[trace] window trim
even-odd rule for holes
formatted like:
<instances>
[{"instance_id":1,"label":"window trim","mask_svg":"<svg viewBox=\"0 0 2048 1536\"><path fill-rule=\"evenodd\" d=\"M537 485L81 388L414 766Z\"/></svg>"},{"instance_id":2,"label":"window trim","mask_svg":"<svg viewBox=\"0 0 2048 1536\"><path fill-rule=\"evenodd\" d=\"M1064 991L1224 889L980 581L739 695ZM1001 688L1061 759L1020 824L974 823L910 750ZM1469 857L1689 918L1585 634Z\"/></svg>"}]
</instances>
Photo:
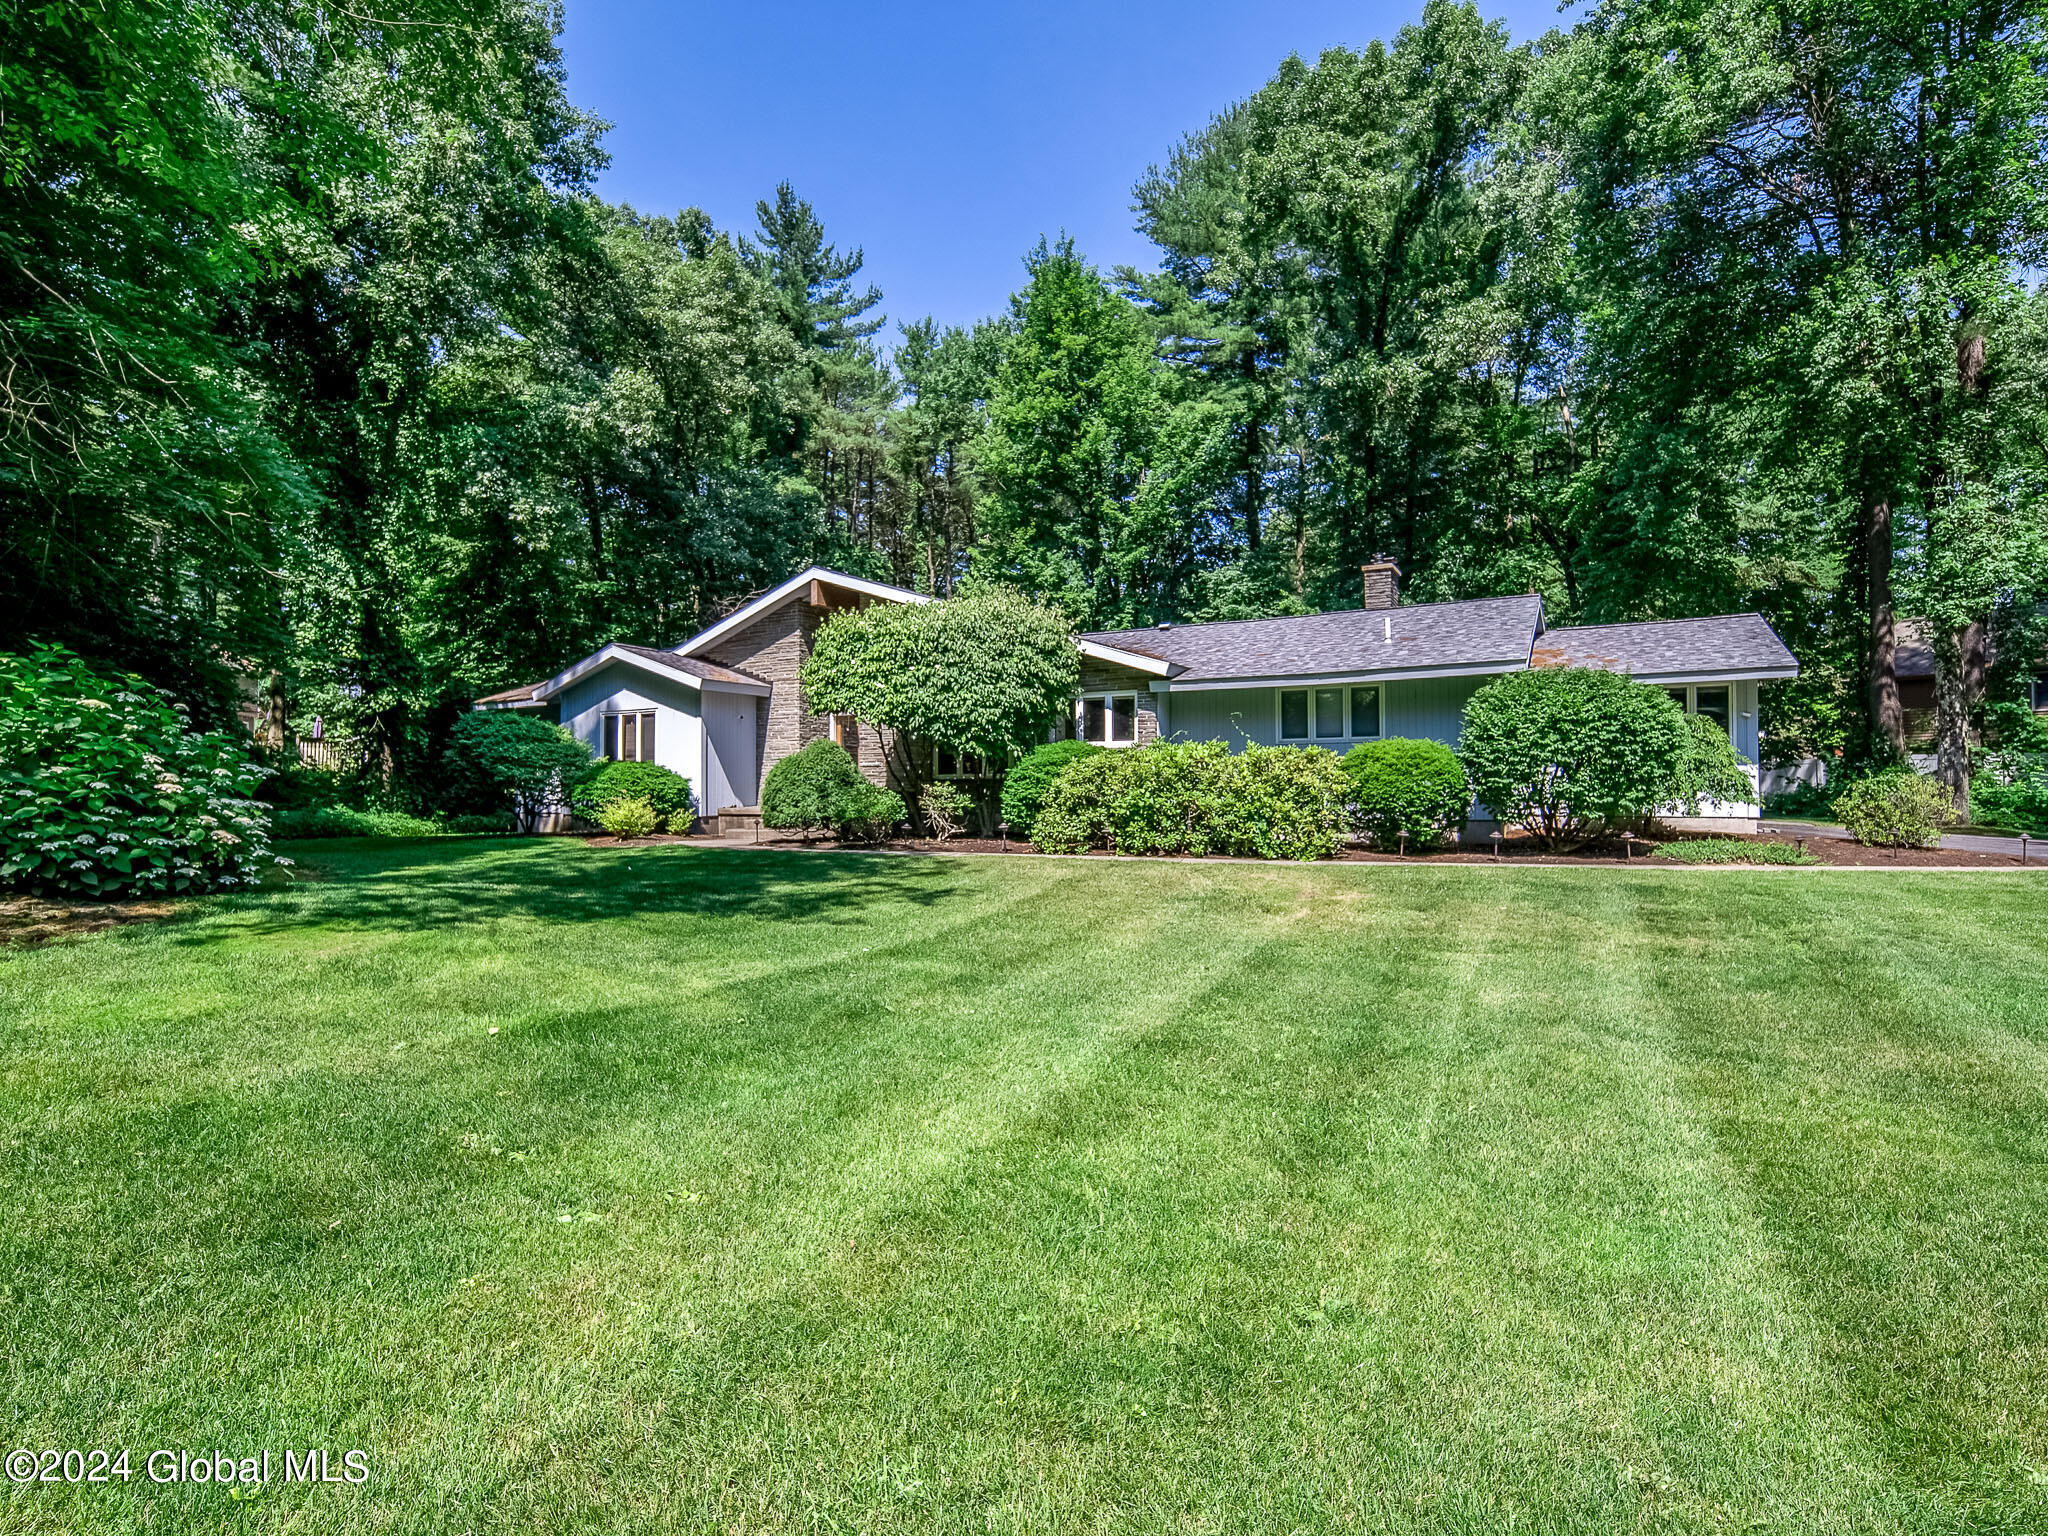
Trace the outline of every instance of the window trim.
<instances>
[{"instance_id":1,"label":"window trim","mask_svg":"<svg viewBox=\"0 0 2048 1536\"><path fill-rule=\"evenodd\" d=\"M1086 742L1086 706L1091 702L1101 703L1104 713L1104 739L1091 744L1113 749L1126 749L1137 745L1140 733L1139 720L1138 693L1134 690L1103 690L1084 693L1077 696L1073 712L1075 739ZM1131 704L1131 735L1129 739L1120 740L1113 737L1115 722L1115 700L1128 699Z\"/></svg>"},{"instance_id":2,"label":"window trim","mask_svg":"<svg viewBox=\"0 0 2048 1536\"><path fill-rule=\"evenodd\" d=\"M1309 685L1297 688L1277 688L1273 690L1273 739L1281 745L1319 745L1333 743L1358 744L1386 739L1386 696L1384 683L1348 685ZM1339 692L1344 696L1341 717L1342 733L1334 736L1317 735L1316 694L1331 691ZM1372 736L1357 736L1352 731L1356 707L1353 696L1363 691L1378 694L1379 733ZM1303 693L1307 700L1307 736L1284 735L1284 696L1290 693Z\"/></svg>"},{"instance_id":3,"label":"window trim","mask_svg":"<svg viewBox=\"0 0 2048 1536\"><path fill-rule=\"evenodd\" d=\"M2048 713L2048 673L2039 673L2032 679L2031 707L2035 713Z\"/></svg>"}]
</instances>

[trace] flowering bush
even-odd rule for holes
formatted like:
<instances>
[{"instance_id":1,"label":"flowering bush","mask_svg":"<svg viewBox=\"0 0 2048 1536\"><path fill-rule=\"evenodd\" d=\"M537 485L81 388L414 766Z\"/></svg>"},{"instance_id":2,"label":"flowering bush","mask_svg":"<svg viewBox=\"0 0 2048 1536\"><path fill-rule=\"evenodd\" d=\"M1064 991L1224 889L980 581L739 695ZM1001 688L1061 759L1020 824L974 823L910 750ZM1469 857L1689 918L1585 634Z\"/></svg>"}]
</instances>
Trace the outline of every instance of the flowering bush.
<instances>
[{"instance_id":1,"label":"flowering bush","mask_svg":"<svg viewBox=\"0 0 2048 1536\"><path fill-rule=\"evenodd\" d=\"M249 760L244 744L228 734L190 732L181 707L139 678L105 678L62 647L37 647L26 655L0 655L0 883L36 891L103 897L201 891L256 884L265 868L291 861L271 855L266 809L250 797L267 770Z\"/></svg>"}]
</instances>

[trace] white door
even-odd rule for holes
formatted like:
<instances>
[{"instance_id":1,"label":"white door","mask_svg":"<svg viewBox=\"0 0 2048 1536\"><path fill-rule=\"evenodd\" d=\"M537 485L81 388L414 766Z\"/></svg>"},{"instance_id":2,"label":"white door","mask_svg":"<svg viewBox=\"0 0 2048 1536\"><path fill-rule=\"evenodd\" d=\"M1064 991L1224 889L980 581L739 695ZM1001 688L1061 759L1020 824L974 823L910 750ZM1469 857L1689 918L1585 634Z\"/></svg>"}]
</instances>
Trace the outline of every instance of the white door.
<instances>
[{"instance_id":1,"label":"white door","mask_svg":"<svg viewBox=\"0 0 2048 1536\"><path fill-rule=\"evenodd\" d=\"M708 815L731 805L750 806L756 805L756 712L763 701L751 696L705 690L701 698L706 747L706 786L701 812Z\"/></svg>"}]
</instances>

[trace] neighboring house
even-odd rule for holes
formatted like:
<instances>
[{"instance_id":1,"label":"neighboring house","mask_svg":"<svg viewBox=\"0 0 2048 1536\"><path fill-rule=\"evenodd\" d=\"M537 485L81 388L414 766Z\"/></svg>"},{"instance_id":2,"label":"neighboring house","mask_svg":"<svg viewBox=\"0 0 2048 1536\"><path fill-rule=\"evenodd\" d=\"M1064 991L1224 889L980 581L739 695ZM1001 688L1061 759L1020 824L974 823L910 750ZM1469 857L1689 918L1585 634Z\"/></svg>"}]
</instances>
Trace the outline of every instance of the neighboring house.
<instances>
[{"instance_id":1,"label":"neighboring house","mask_svg":"<svg viewBox=\"0 0 2048 1536\"><path fill-rule=\"evenodd\" d=\"M1933 751L1938 730L1933 627L1923 619L1906 618L1897 622L1894 665L1906 740L1910 749ZM2030 681L2029 701L2035 713L2048 713L2048 654L2044 654ZM1987 664L1997 657L1987 642Z\"/></svg>"},{"instance_id":2,"label":"neighboring house","mask_svg":"<svg viewBox=\"0 0 2048 1536\"><path fill-rule=\"evenodd\" d=\"M1299 617L1175 625L1081 635L1081 688L1065 733L1116 748L1164 738L1323 746L1336 751L1389 735L1458 741L1465 701L1491 677L1527 668L1582 666L1620 672L1669 690L1682 706L1722 723L1747 761L1759 759L1759 685L1798 675L1798 663L1759 614L1561 629L1547 629L1539 596L1402 606L1397 566L1383 561L1364 568L1364 608ZM701 814L744 823L755 815L761 774L798 747L828 735L848 746L870 778L887 782L883 744L873 728L842 717L815 718L805 706L798 677L818 624L835 609L876 601L925 602L923 595L815 567L762 594L671 651L611 645L550 680L479 700L479 707L533 710L566 725L603 756L662 762L691 780ZM1753 802L1708 808L1713 826L1753 828L1760 808ZM940 776L971 775L976 767L941 752L926 760Z\"/></svg>"}]
</instances>

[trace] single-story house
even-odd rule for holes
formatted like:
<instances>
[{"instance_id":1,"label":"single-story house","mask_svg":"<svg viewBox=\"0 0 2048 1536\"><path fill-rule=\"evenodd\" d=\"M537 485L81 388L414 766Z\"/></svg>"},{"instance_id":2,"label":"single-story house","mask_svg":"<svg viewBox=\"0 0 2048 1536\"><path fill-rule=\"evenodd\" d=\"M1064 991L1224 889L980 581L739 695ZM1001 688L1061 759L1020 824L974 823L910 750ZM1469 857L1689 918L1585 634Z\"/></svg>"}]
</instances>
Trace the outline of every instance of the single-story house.
<instances>
[{"instance_id":1,"label":"single-story house","mask_svg":"<svg viewBox=\"0 0 2048 1536\"><path fill-rule=\"evenodd\" d=\"M1064 733L1117 748L1162 738L1322 746L1336 751L1386 736L1428 737L1456 744L1466 700L1491 677L1526 668L1585 666L1620 672L1668 690L1684 708L1720 722L1749 763L1759 759L1759 689L1765 682L1797 676L1798 663L1760 614L1551 629L1536 594L1433 604L1402 605L1397 566L1383 561L1364 567L1364 607L1307 616L1158 626L1079 635L1082 683ZM610 645L547 681L489 696L478 707L533 711L568 727L602 756L662 763L691 780L700 815L729 827L756 819L761 776L781 758L822 736L841 741L875 782L888 782L884 743L871 725L810 714L798 677L819 624L835 610L876 602L926 602L926 595L815 567L755 597L675 648ZM1707 807L1714 827L1754 827L1760 807L1752 801ZM940 777L974 777L980 766L939 750L926 760Z\"/></svg>"}]
</instances>

